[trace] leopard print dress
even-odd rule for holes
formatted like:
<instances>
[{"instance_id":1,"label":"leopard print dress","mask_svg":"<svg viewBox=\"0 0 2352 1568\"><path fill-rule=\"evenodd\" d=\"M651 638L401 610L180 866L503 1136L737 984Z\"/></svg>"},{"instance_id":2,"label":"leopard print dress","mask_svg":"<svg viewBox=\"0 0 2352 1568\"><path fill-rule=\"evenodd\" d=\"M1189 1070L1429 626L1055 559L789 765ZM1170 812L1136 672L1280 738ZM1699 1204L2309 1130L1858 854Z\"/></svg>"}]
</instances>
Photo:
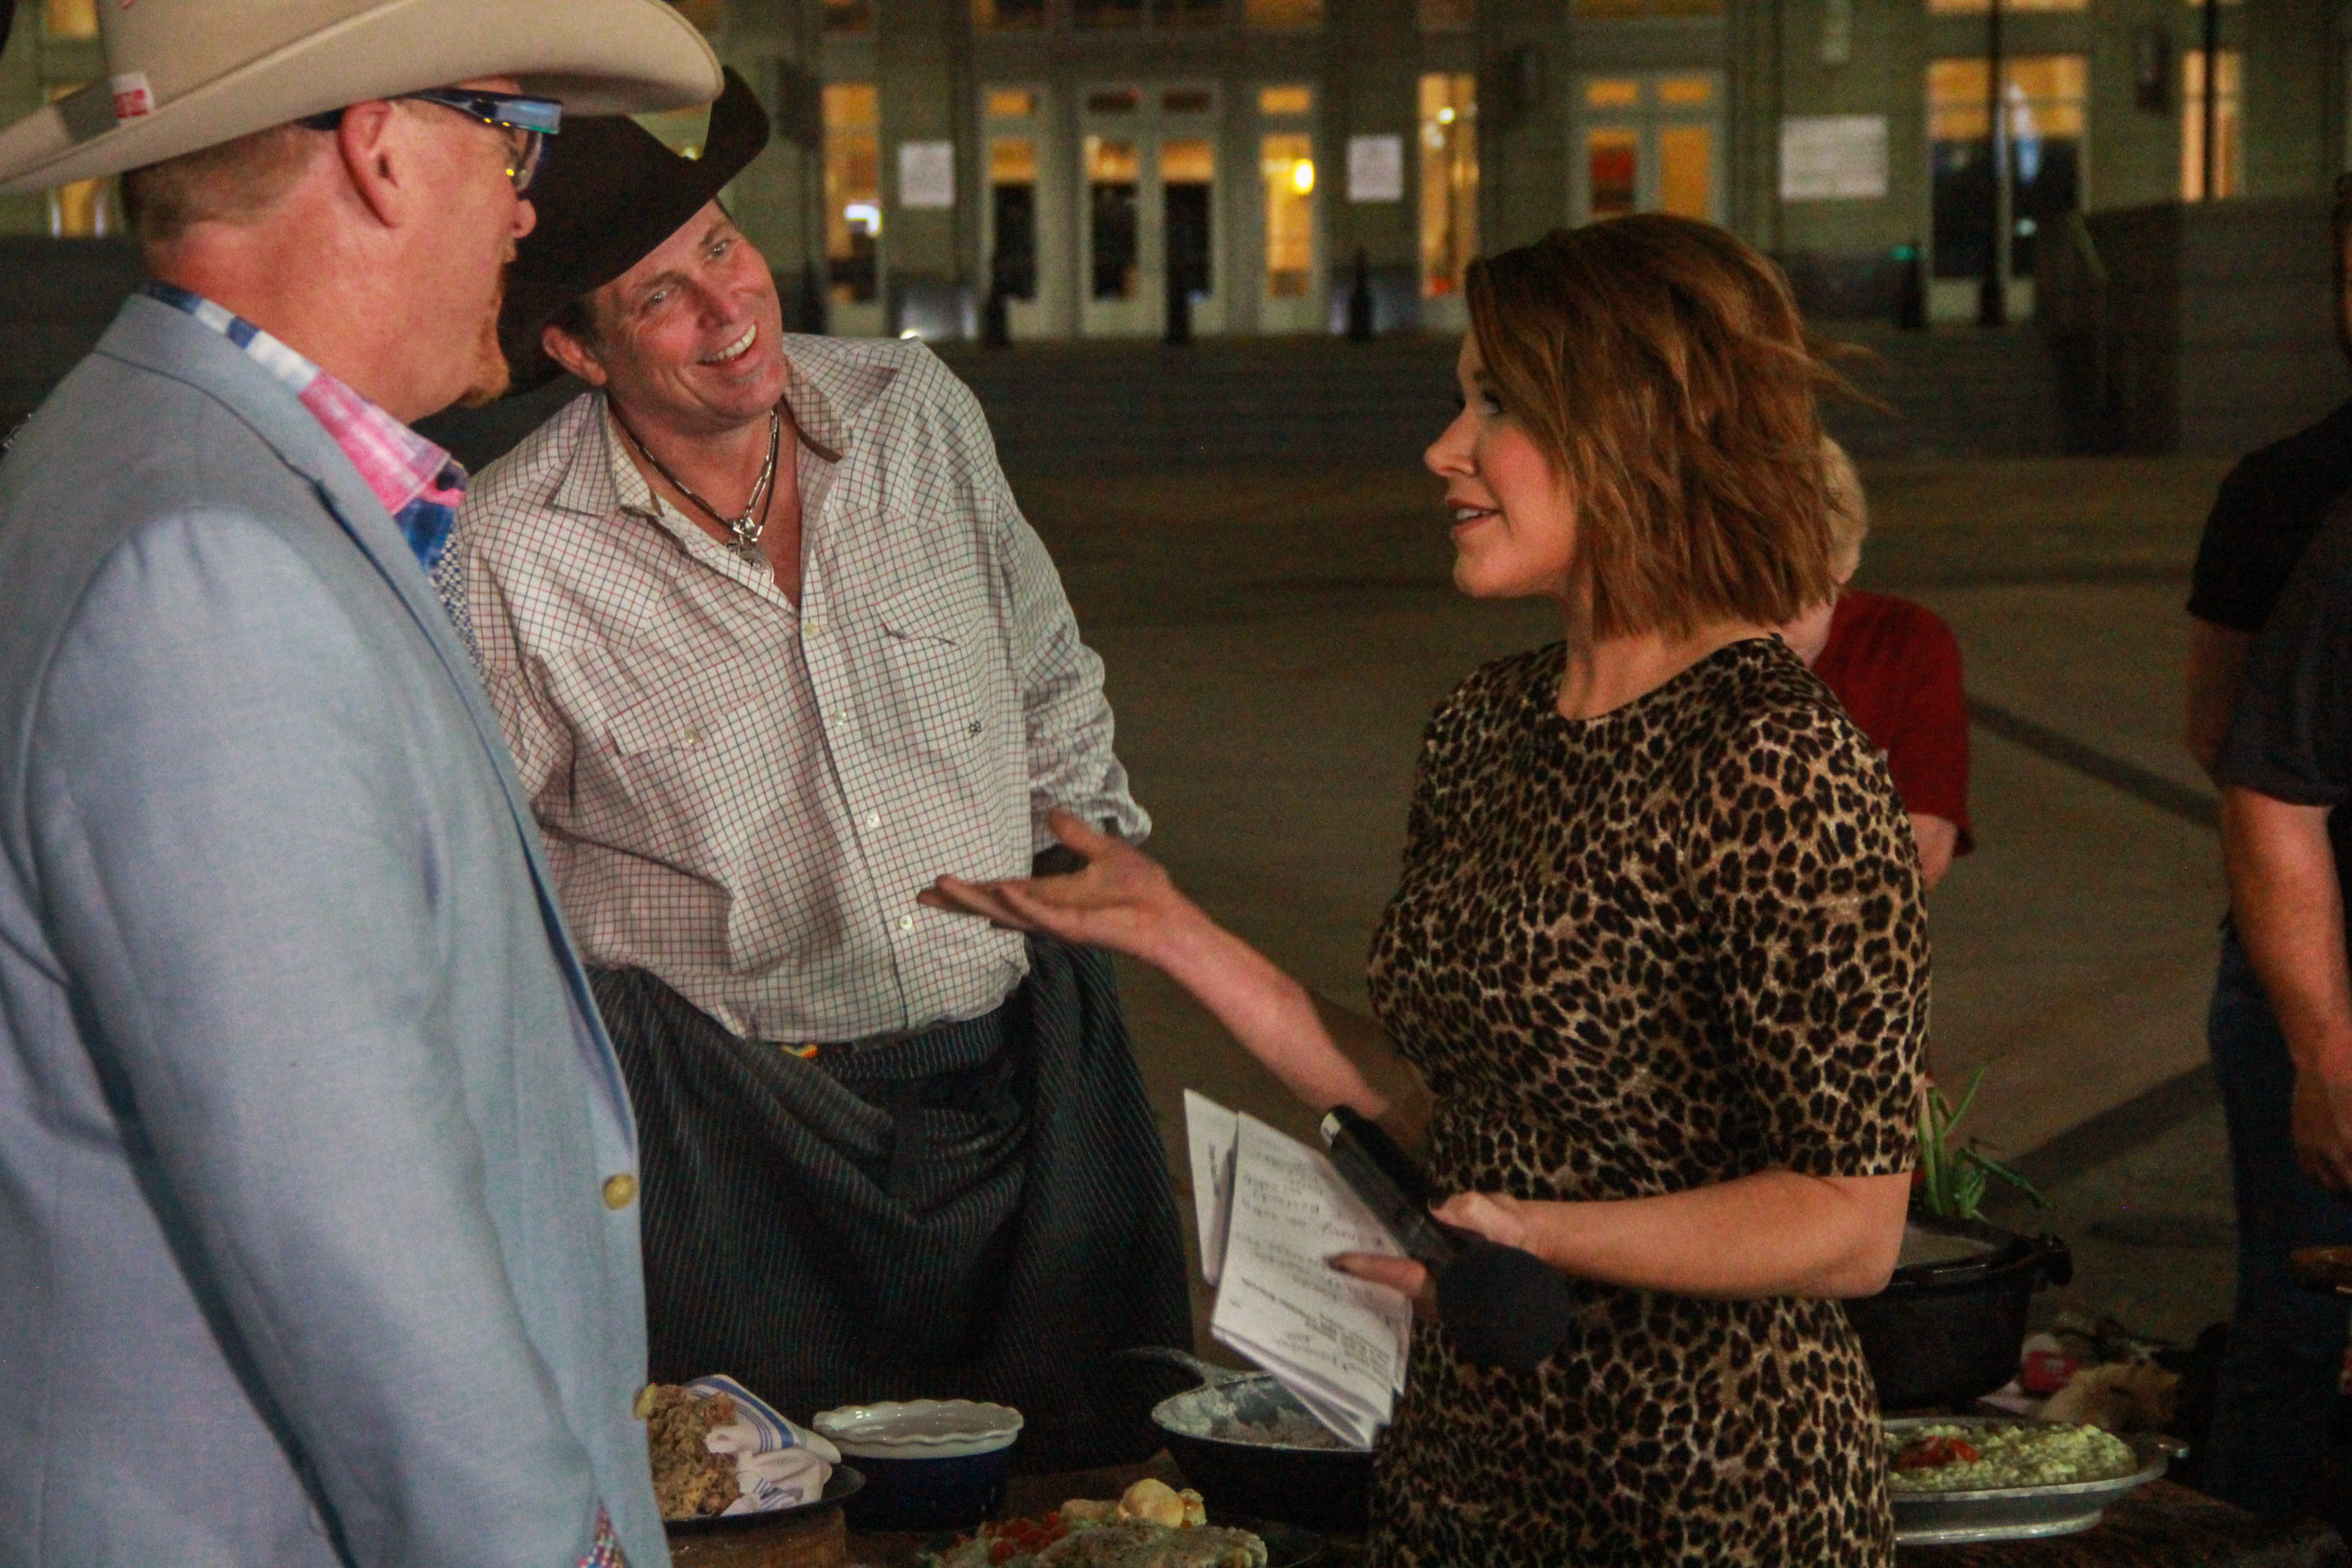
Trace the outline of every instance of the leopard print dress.
<instances>
[{"instance_id":1,"label":"leopard print dress","mask_svg":"<svg viewBox=\"0 0 2352 1568\"><path fill-rule=\"evenodd\" d=\"M1579 722L1555 710L1564 652L1558 645L1483 668L1438 710L1425 737L1400 889L1378 929L1370 973L1377 1014L1433 1091L1430 1163L1440 1187L1555 1200L1613 1200L1678 1192L1776 1167L1820 1176L1898 1173L1911 1166L1929 964L1917 857L1885 767L1828 691L1783 644L1770 638L1735 642L1629 706ZM1415 1331L1406 1393L1376 1466L1374 1561L1381 1568L1581 1564L1889 1564L1894 1550L1871 1378L1840 1306L1822 1300L1707 1300L1574 1280L1579 1324L1566 1347L1528 1374L1465 1363L1434 1325Z\"/></svg>"}]
</instances>

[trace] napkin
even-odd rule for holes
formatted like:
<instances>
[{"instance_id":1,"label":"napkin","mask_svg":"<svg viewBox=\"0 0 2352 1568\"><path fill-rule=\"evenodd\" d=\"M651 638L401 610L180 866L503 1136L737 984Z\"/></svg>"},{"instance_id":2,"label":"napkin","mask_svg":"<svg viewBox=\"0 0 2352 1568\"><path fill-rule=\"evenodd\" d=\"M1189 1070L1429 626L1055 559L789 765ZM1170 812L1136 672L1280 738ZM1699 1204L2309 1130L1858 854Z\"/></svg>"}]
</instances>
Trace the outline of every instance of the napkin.
<instances>
[{"instance_id":1,"label":"napkin","mask_svg":"<svg viewBox=\"0 0 2352 1568\"><path fill-rule=\"evenodd\" d=\"M704 1444L711 1453L735 1456L740 1497L723 1513L736 1515L772 1511L818 1500L842 1455L830 1440L785 1418L730 1376L716 1374L693 1380L683 1385L699 1399L725 1393L735 1400L736 1421L709 1432Z\"/></svg>"}]
</instances>

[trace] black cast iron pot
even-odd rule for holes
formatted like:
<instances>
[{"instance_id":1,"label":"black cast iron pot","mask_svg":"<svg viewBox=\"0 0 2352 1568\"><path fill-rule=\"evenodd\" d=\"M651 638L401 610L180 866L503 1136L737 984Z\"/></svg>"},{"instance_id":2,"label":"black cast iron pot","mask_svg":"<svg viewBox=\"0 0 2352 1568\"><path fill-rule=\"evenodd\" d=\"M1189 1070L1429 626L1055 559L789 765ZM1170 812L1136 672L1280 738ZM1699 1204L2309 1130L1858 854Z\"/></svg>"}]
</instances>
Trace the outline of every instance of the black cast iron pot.
<instances>
[{"instance_id":1,"label":"black cast iron pot","mask_svg":"<svg viewBox=\"0 0 2352 1568\"><path fill-rule=\"evenodd\" d=\"M2028 1237L1979 1222L1913 1214L1906 1250L1927 1254L1925 1260L1899 1265L1883 1293L1843 1303L1878 1388L1880 1405L1885 1412L1959 1408L2009 1383L2018 1372L2031 1296L2046 1285L2065 1285L2073 1276L2071 1254L2055 1237ZM1934 1257L1938 1250L1960 1256Z\"/></svg>"},{"instance_id":2,"label":"black cast iron pot","mask_svg":"<svg viewBox=\"0 0 2352 1568\"><path fill-rule=\"evenodd\" d=\"M1242 1423L1271 1424L1280 1411L1308 1420L1304 1406L1269 1374L1235 1373L1170 1348L1150 1347L1117 1352L1127 1358L1157 1361L1180 1367L1202 1380L1202 1387L1164 1399L1152 1410L1152 1424L1188 1483L1203 1495L1213 1521L1223 1514L1278 1521L1317 1531L1362 1533L1367 1528L1373 1455L1368 1451L1230 1440L1213 1434L1237 1416Z\"/></svg>"}]
</instances>

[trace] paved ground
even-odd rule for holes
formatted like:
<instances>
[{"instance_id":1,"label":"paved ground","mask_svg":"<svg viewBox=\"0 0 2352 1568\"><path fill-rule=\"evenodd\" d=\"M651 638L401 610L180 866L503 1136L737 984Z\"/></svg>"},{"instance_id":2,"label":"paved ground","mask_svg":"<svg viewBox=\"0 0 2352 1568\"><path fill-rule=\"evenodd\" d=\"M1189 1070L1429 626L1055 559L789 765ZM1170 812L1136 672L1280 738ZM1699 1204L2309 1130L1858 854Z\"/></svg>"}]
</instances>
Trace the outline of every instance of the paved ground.
<instances>
[{"instance_id":1,"label":"paved ground","mask_svg":"<svg viewBox=\"0 0 2352 1568\"><path fill-rule=\"evenodd\" d=\"M2185 581L2199 524L2224 465L2205 460L2039 459L1867 466L1876 524L1862 582L1925 599L1958 631L1979 716L1973 805L1980 846L1936 895L1935 1067L1948 1080L1990 1062L1978 1130L2046 1181L2061 1210L2032 1223L2067 1237L2080 1259L2077 1285L2042 1303L2112 1313L2142 1331L2180 1338L2228 1312L2231 1223L2219 1122L2202 1064L2201 1016L2222 898L2206 786L2176 744ZM1535 606L1472 605L1454 595L1433 481L1402 467L1391 472L1026 481L1020 496L1055 552L1088 636L1107 659L1124 754L1159 824L1153 847L1206 907L1328 994L1361 1005L1363 951L1393 879L1416 738L1429 709L1476 662L1556 637L1556 623ZM1167 1132L1179 1137L1179 1092L1189 1085L1305 1132L1307 1119L1183 996L1150 972L1129 969L1129 1008Z\"/></svg>"}]
</instances>

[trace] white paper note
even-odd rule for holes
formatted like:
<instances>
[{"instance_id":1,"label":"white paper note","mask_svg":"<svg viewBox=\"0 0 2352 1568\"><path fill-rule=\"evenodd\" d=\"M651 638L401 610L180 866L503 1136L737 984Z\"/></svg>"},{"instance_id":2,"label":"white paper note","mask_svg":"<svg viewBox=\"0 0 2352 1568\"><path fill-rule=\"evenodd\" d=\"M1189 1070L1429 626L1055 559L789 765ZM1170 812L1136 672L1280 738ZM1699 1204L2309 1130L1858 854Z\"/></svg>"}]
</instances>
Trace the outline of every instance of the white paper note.
<instances>
[{"instance_id":1,"label":"white paper note","mask_svg":"<svg viewBox=\"0 0 2352 1568\"><path fill-rule=\"evenodd\" d=\"M1328 1263L1337 1252L1358 1251L1398 1255L1401 1249L1321 1153L1245 1114L1237 1115L1213 1336L1272 1373L1334 1432L1359 1447L1369 1447L1392 1413L1394 1394L1401 1389L1411 1322L1411 1304L1402 1293L1337 1273ZM1188 1096L1188 1129L1213 1130L1224 1111L1203 1100L1197 1119ZM1217 1147L1213 1133L1193 1132L1197 1187L1202 1151ZM1210 1229L1203 1224L1204 1259Z\"/></svg>"},{"instance_id":2,"label":"white paper note","mask_svg":"<svg viewBox=\"0 0 2352 1568\"><path fill-rule=\"evenodd\" d=\"M1212 1288L1219 1283L1225 1249L1233 1172L1239 1118L1236 1113L1188 1089L1183 1094L1197 1229L1203 1276Z\"/></svg>"}]
</instances>

